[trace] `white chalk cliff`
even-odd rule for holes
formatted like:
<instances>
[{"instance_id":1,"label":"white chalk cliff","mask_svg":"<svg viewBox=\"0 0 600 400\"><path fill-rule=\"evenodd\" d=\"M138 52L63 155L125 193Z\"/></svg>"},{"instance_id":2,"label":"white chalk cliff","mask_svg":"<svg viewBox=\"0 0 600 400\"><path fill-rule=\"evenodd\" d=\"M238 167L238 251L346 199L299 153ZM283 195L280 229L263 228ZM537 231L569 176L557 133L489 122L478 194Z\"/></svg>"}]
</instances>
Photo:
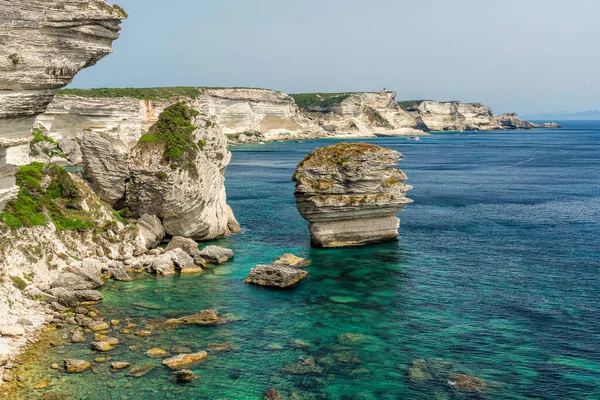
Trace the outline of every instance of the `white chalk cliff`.
<instances>
[{"instance_id":1,"label":"white chalk cliff","mask_svg":"<svg viewBox=\"0 0 600 400\"><path fill-rule=\"evenodd\" d=\"M17 192L14 183L14 168L7 166L7 148L28 143L31 137L31 129L37 115L44 112L58 90L68 84L81 69L91 66L112 51L111 43L119 37L120 23L126 16L123 10L102 0L0 0L0 23L3 27L0 31L0 210Z\"/></svg>"}]
</instances>

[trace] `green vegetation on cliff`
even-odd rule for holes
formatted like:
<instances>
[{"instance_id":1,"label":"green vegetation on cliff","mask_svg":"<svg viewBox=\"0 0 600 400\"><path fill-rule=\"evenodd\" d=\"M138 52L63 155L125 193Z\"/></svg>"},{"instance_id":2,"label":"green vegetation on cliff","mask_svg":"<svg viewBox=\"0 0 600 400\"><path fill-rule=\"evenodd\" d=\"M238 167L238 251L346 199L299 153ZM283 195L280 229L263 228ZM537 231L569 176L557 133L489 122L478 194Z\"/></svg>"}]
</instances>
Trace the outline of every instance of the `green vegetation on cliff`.
<instances>
[{"instance_id":1,"label":"green vegetation on cliff","mask_svg":"<svg viewBox=\"0 0 600 400\"><path fill-rule=\"evenodd\" d=\"M293 97L297 105L302 109L306 109L318 107L321 108L327 108L333 106L342 102L350 97L354 93L303 93L299 94L290 94L291 97Z\"/></svg>"},{"instance_id":2,"label":"green vegetation on cliff","mask_svg":"<svg viewBox=\"0 0 600 400\"><path fill-rule=\"evenodd\" d=\"M406 111L406 110L417 107L422 103L428 100L406 100L402 101L397 102L400 107L401 108Z\"/></svg>"},{"instance_id":3,"label":"green vegetation on cliff","mask_svg":"<svg viewBox=\"0 0 600 400\"><path fill-rule=\"evenodd\" d=\"M81 208L81 194L78 187L66 170L58 165L39 163L33 163L26 166L22 166L16 175L16 182L20 190L17 198L8 203L4 211L0 215L0 220L10 228L14 228L38 226L44 226L48 224L48 217L58 230L79 230L95 228L95 224L90 221L86 211Z\"/></svg>"},{"instance_id":4,"label":"green vegetation on cliff","mask_svg":"<svg viewBox=\"0 0 600 400\"><path fill-rule=\"evenodd\" d=\"M143 146L158 143L164 145L163 159L175 168L188 168L192 171L195 171L195 158L199 150L203 148L206 143L201 140L196 142L193 133L197 129L192 123L192 119L200 113L190 108L187 104L180 102L172 105L168 107L160 114L159 119L150 129L148 133L142 136L139 143Z\"/></svg>"},{"instance_id":5,"label":"green vegetation on cliff","mask_svg":"<svg viewBox=\"0 0 600 400\"><path fill-rule=\"evenodd\" d=\"M383 149L378 146L366 143L349 143L343 142L333 145L319 148L309 154L300 162L298 166L315 167L333 167L344 166L358 162L362 162L369 154L375 154ZM304 178L294 173L294 180Z\"/></svg>"},{"instance_id":6,"label":"green vegetation on cliff","mask_svg":"<svg viewBox=\"0 0 600 400\"><path fill-rule=\"evenodd\" d=\"M95 97L102 98L132 98L142 100L169 100L178 97L196 98L200 93L200 88L196 87L162 87L158 88L109 88L87 89L63 89L57 94L60 96L68 95L91 98Z\"/></svg>"}]
</instances>

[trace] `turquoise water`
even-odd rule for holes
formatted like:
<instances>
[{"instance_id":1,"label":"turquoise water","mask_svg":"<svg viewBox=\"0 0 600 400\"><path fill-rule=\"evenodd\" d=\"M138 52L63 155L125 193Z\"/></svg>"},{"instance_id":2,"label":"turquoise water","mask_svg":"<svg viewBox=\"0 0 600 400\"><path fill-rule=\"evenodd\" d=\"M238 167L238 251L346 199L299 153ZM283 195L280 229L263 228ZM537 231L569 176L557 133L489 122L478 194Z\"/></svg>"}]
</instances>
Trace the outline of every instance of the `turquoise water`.
<instances>
[{"instance_id":1,"label":"turquoise water","mask_svg":"<svg viewBox=\"0 0 600 400\"><path fill-rule=\"evenodd\" d=\"M86 344L57 346L43 353L24 386L29 389L43 378L55 384L49 391L22 390L23 399L56 393L83 399L259 399L272 386L293 399L600 399L600 277L600 122L569 122L562 131L455 133L435 135L416 142L398 138L373 139L368 142L400 150L406 157L400 164L414 188L408 195L416 201L403 212L400 241L353 249L311 249L306 224L296 212L291 177L296 164L312 149L334 142L327 140L234 147L233 160L227 171L228 200L244 229L242 233L217 242L236 251L235 260L199 276L156 277L141 274L131 283L110 282L104 289L105 299L98 307L106 319L129 319L155 333L143 339L112 331L123 343L107 354L115 361L129 361L134 365L156 365L154 371L142 378L126 378L124 372L111 373L107 364L95 363L93 371L68 376L49 367L67 356L92 360L95 356ZM272 261L286 251L312 259L308 278L290 290L272 290L244 284L243 278L255 264ZM189 385L176 385L167 370L143 353L151 347L172 348L180 345L199 352L211 343L231 343L236 351L210 354L206 360L192 368L200 378ZM236 315L238 320L221 326L169 329L153 325L153 321L190 314L208 307ZM487 380L487 389L476 393L459 392L448 385L448 376L463 372ZM407 371L414 360L426 360L428 379L411 379Z\"/></svg>"}]
</instances>

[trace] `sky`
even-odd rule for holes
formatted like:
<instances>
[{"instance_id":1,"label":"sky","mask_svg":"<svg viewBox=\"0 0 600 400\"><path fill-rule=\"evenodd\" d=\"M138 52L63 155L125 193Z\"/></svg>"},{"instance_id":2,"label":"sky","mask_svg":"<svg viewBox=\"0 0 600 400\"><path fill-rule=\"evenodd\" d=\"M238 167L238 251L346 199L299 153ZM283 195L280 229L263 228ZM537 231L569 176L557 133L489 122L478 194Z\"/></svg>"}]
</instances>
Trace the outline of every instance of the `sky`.
<instances>
[{"instance_id":1,"label":"sky","mask_svg":"<svg viewBox=\"0 0 600 400\"><path fill-rule=\"evenodd\" d=\"M110 87L207 86L259 87L280 90L288 93L317 92L377 91L385 87L398 93L398 99L418 99L474 101L488 104L498 113L512 111L523 113L600 109L600 23L600 0L315 0L117 0L130 16L124 23L120 39L114 43L115 52L78 75L71 86L81 88Z\"/></svg>"}]
</instances>

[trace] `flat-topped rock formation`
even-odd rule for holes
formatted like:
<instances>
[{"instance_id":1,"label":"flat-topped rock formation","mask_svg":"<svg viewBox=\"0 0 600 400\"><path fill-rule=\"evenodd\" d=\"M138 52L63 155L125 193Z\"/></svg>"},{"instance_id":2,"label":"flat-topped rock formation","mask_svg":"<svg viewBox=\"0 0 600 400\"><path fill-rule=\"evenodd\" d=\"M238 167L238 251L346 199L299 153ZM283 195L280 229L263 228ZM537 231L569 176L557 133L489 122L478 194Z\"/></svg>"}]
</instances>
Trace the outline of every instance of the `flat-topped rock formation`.
<instances>
[{"instance_id":1,"label":"flat-topped rock formation","mask_svg":"<svg viewBox=\"0 0 600 400\"><path fill-rule=\"evenodd\" d=\"M396 239L399 235L400 219L396 216L405 206L413 201L404 196L412 187L403 183L408 177L396 166L402 155L396 151L365 143L341 143L320 148L309 154L297 167L293 178L296 183L295 195L298 209L303 218L308 221L312 244L327 247L356 246Z\"/></svg>"},{"instance_id":2,"label":"flat-topped rock formation","mask_svg":"<svg viewBox=\"0 0 600 400\"><path fill-rule=\"evenodd\" d=\"M0 0L0 24L3 28L0 33L0 209L17 194L14 178L15 169L6 165L7 153L6 148L27 144L32 137L31 132L36 116L44 112L58 90L68 84L81 69L91 66L112 51L111 43L119 37L120 23L127 15L121 8L110 5L103 0Z\"/></svg>"},{"instance_id":3,"label":"flat-topped rock formation","mask_svg":"<svg viewBox=\"0 0 600 400\"><path fill-rule=\"evenodd\" d=\"M464 103L456 101L444 102L440 102L428 100L416 101L398 102L406 111L410 115L421 122L421 128L430 131L479 131L525 129L546 128L561 128L556 124L535 124L528 121L521 120L516 113L508 113L496 116L490 107L480 103Z\"/></svg>"}]
</instances>

